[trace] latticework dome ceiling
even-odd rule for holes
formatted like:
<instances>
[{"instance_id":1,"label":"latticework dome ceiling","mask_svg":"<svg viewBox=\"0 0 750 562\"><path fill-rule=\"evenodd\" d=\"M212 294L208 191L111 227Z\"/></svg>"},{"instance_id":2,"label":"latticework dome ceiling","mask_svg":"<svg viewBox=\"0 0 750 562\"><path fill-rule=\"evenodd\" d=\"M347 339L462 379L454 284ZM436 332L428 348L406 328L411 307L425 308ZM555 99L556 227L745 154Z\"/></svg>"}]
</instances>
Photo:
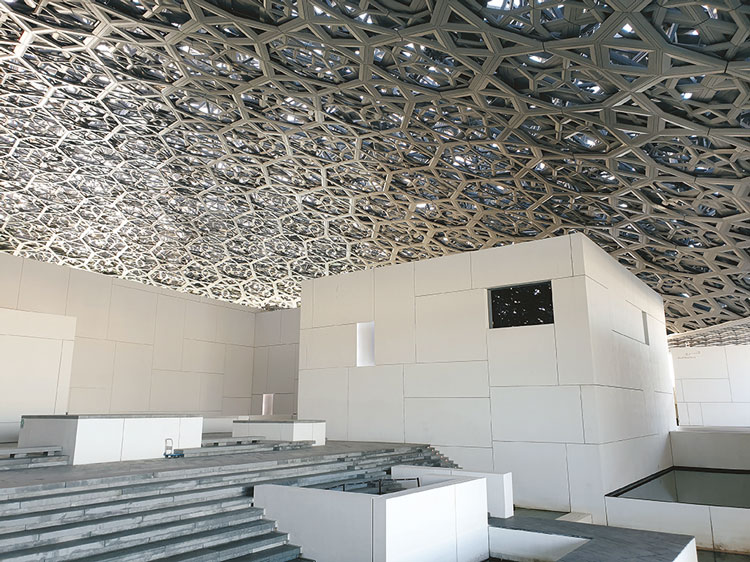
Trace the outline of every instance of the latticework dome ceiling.
<instances>
[{"instance_id":1,"label":"latticework dome ceiling","mask_svg":"<svg viewBox=\"0 0 750 562\"><path fill-rule=\"evenodd\" d=\"M302 279L578 231L584 232L664 296L671 329L682 332L750 315L750 6L738 0L696 2L679 0L484 0L308 0L0 0L0 250L259 307L294 306Z\"/></svg>"}]
</instances>

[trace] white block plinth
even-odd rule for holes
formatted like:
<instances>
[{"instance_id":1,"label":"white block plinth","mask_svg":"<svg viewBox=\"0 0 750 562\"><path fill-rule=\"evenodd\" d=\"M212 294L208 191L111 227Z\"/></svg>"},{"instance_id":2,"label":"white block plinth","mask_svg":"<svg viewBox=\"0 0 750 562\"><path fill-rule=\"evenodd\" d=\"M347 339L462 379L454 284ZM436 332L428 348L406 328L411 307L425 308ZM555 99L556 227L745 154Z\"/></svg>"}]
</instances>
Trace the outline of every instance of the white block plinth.
<instances>
[{"instance_id":1,"label":"white block plinth","mask_svg":"<svg viewBox=\"0 0 750 562\"><path fill-rule=\"evenodd\" d=\"M69 456L73 465L128 460L138 460L162 457L165 449L165 439L172 438L174 449L200 447L201 442L203 419L199 416L159 414L155 415L57 415L23 416L19 439L19 447L29 447L43 445L58 445L62 447L62 454Z\"/></svg>"},{"instance_id":2,"label":"white block plinth","mask_svg":"<svg viewBox=\"0 0 750 562\"><path fill-rule=\"evenodd\" d=\"M499 518L508 518L514 515L513 501L512 474L508 473L499 474L495 473L470 471L450 468L404 465L398 465L391 468L392 478L397 479L419 478L422 484L442 482L460 477L486 478L487 501L488 511L491 516Z\"/></svg>"},{"instance_id":3,"label":"white block plinth","mask_svg":"<svg viewBox=\"0 0 750 562\"><path fill-rule=\"evenodd\" d=\"M512 560L532 560L542 562L554 562L588 542L588 539L569 536L532 532L521 530L489 527L489 536L490 552L493 557Z\"/></svg>"},{"instance_id":4,"label":"white block plinth","mask_svg":"<svg viewBox=\"0 0 750 562\"><path fill-rule=\"evenodd\" d=\"M267 516L277 521L279 527L290 534L290 540L303 546L303 556L330 562L480 562L489 557L485 479L453 477L452 480L384 495L375 495L266 484L254 487L254 504L265 509Z\"/></svg>"},{"instance_id":5,"label":"white block plinth","mask_svg":"<svg viewBox=\"0 0 750 562\"><path fill-rule=\"evenodd\" d=\"M326 437L326 422L318 420L281 420L273 419L265 420L251 417L251 419L244 419L234 420L232 426L232 437L240 437L259 436L267 440L278 441L313 441L314 446L325 445Z\"/></svg>"}]
</instances>

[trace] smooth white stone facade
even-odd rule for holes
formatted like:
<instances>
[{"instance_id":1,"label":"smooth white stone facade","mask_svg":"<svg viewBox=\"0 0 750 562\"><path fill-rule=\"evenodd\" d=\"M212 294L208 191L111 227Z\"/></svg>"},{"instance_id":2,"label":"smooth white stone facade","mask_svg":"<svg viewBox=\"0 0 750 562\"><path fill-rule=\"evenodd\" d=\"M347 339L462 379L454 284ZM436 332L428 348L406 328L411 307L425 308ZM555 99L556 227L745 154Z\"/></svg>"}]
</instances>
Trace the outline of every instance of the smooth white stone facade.
<instances>
[{"instance_id":1,"label":"smooth white stone facade","mask_svg":"<svg viewBox=\"0 0 750 562\"><path fill-rule=\"evenodd\" d=\"M0 387L2 391L0 399L0 442L14 442L18 437L21 414L64 414L67 410L76 325L76 319L72 317L0 308Z\"/></svg>"},{"instance_id":2,"label":"smooth white stone facade","mask_svg":"<svg viewBox=\"0 0 750 562\"><path fill-rule=\"evenodd\" d=\"M299 416L326 420L331 439L430 442L465 468L478 471L513 472L516 503L524 506L593 513L595 522L606 522L604 494L671 465L668 432L675 427L672 390L662 299L583 235L573 235L497 248L303 282L300 343ZM552 282L555 323L550 325L489 329L488 288L548 280ZM356 367L356 323L375 322L375 367ZM333 312L345 302L350 304L346 311Z\"/></svg>"},{"instance_id":3,"label":"smooth white stone facade","mask_svg":"<svg viewBox=\"0 0 750 562\"><path fill-rule=\"evenodd\" d=\"M275 311L256 313L255 320L254 360L252 364L252 399L250 413L254 415L262 414L262 399L264 394L273 394L273 415L292 415L297 413L297 403L300 309L285 309Z\"/></svg>"},{"instance_id":4,"label":"smooth white stone facade","mask_svg":"<svg viewBox=\"0 0 750 562\"><path fill-rule=\"evenodd\" d=\"M617 497L607 497L606 502L609 524L614 526L673 533L693 535L699 548L740 553L750 553L750 509L701 505L663 501L654 501Z\"/></svg>"},{"instance_id":5,"label":"smooth white stone facade","mask_svg":"<svg viewBox=\"0 0 750 562\"><path fill-rule=\"evenodd\" d=\"M500 474L483 472L475 472L457 469L438 467L403 465L398 465L391 468L391 476L395 479L419 478L421 484L445 481L457 477L471 477L482 478L486 480L488 512L490 516L500 518L508 518L513 516L514 511L512 481L511 473ZM432 480L425 478L430 476Z\"/></svg>"},{"instance_id":6,"label":"smooth white stone facade","mask_svg":"<svg viewBox=\"0 0 750 562\"><path fill-rule=\"evenodd\" d=\"M674 348L671 351L673 361L679 422L681 426L738 427L750 427L750 345L728 345L722 346Z\"/></svg>"},{"instance_id":7,"label":"smooth white stone facade","mask_svg":"<svg viewBox=\"0 0 750 562\"><path fill-rule=\"evenodd\" d=\"M0 420L0 442L16 441L20 414L81 413L192 413L215 417L261 413L262 394L274 394L274 413L290 415L296 413L299 327L299 309L258 313L250 308L88 272L0 253L0 351L8 367L0 377L0 388L15 399L1 410L11 416ZM60 386L55 409L45 402L47 394L28 391L24 385L46 389L56 360L64 385ZM66 334L51 333L60 327Z\"/></svg>"},{"instance_id":8,"label":"smooth white stone facade","mask_svg":"<svg viewBox=\"0 0 750 562\"><path fill-rule=\"evenodd\" d=\"M267 517L277 521L279 528L290 533L290 542L304 545L304 556L329 562L479 562L489 558L486 482L484 478L455 478L451 480L382 496L276 485L261 485L254 488L255 505L265 507Z\"/></svg>"},{"instance_id":9,"label":"smooth white stone facade","mask_svg":"<svg viewBox=\"0 0 750 562\"><path fill-rule=\"evenodd\" d=\"M495 558L506 560L513 560L543 562L555 562L588 542L588 539L561 535L539 533L513 529L490 527L489 532L490 554Z\"/></svg>"},{"instance_id":10,"label":"smooth white stone facade","mask_svg":"<svg viewBox=\"0 0 750 562\"><path fill-rule=\"evenodd\" d=\"M157 458L161 458L165 451L165 439L172 439L173 449L201 447L203 420L201 416L173 416L167 417L151 416L145 417L104 415L96 416L24 416L18 442L20 448L47 445L58 445L62 447L62 454L68 455L73 465Z\"/></svg>"},{"instance_id":11,"label":"smooth white stone facade","mask_svg":"<svg viewBox=\"0 0 750 562\"><path fill-rule=\"evenodd\" d=\"M279 441L313 441L314 446L326 445L326 425L325 421L303 420L289 420L267 421L249 419L251 420L234 420L232 426L232 437L260 437L266 440Z\"/></svg>"},{"instance_id":12,"label":"smooth white stone facade","mask_svg":"<svg viewBox=\"0 0 750 562\"><path fill-rule=\"evenodd\" d=\"M671 432L670 436L674 466L736 470L750 470L750 428L727 429L687 428Z\"/></svg>"}]
</instances>

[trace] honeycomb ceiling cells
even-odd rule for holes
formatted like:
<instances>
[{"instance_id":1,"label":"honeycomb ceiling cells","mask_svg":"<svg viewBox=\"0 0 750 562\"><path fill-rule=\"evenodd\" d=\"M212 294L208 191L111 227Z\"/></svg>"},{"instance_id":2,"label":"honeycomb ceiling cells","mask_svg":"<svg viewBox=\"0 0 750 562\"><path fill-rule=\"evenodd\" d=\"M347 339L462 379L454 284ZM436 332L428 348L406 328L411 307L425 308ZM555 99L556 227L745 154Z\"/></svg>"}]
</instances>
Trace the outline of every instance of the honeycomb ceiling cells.
<instances>
[{"instance_id":1,"label":"honeycomb ceiling cells","mask_svg":"<svg viewBox=\"0 0 750 562\"><path fill-rule=\"evenodd\" d=\"M731 321L719 325L683 333L675 333L669 336L668 343L670 348L683 347L698 347L715 346L738 345L750 345L750 318L741 320Z\"/></svg>"},{"instance_id":2,"label":"honeycomb ceiling cells","mask_svg":"<svg viewBox=\"0 0 750 562\"><path fill-rule=\"evenodd\" d=\"M0 250L258 307L292 306L299 302L299 281L307 278L582 231L664 296L671 331L684 332L750 315L750 5L739 0L552 0L0 0Z\"/></svg>"}]
</instances>

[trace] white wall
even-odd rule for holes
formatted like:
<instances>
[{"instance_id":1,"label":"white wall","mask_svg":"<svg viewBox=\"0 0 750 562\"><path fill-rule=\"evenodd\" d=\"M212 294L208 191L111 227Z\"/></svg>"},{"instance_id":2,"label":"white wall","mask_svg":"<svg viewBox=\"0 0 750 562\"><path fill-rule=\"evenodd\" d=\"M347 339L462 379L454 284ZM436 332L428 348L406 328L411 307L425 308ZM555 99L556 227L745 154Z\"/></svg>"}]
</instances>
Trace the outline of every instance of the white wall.
<instances>
[{"instance_id":1,"label":"white wall","mask_svg":"<svg viewBox=\"0 0 750 562\"><path fill-rule=\"evenodd\" d=\"M750 470L750 429L735 429L729 430L725 428L714 430L706 428L682 428L670 433L674 466L739 470Z\"/></svg>"},{"instance_id":2,"label":"white wall","mask_svg":"<svg viewBox=\"0 0 750 562\"><path fill-rule=\"evenodd\" d=\"M467 470L512 472L517 505L593 513L596 522L605 522L604 494L670 465L668 430L674 426L673 388L669 371L663 305L660 297L582 235L572 235L303 282L300 342L299 416L327 420L328 438L432 443ZM488 288L546 280L552 280L555 324L489 330ZM375 321L375 367L356 367L356 323Z\"/></svg>"},{"instance_id":3,"label":"white wall","mask_svg":"<svg viewBox=\"0 0 750 562\"><path fill-rule=\"evenodd\" d=\"M22 414L64 414L67 408L76 324L75 318L52 314L45 314L0 308L0 442L14 442L18 438L20 418Z\"/></svg>"},{"instance_id":4,"label":"white wall","mask_svg":"<svg viewBox=\"0 0 750 562\"><path fill-rule=\"evenodd\" d=\"M178 412L217 415L249 414L251 410L255 333L255 312L249 308L65 267L0 253L0 308L69 317L76 320L69 399L63 409L73 413L123 413ZM54 359L39 339L36 345L22 353L28 362ZM29 396L29 391L21 387L21 377L12 376L4 396ZM296 355L290 355L285 362L296 364ZM3 415L10 411L6 405L0 409ZM43 413L26 409L21 413Z\"/></svg>"},{"instance_id":5,"label":"white wall","mask_svg":"<svg viewBox=\"0 0 750 562\"><path fill-rule=\"evenodd\" d=\"M490 517L505 518L513 517L514 511L512 485L512 475L508 473L502 474L483 472L475 472L459 469L439 467L408 465L399 465L391 467L391 477L396 480L402 479L420 478L422 486L426 481L437 482L449 480L455 477L465 477L482 478L486 479L487 503L487 510Z\"/></svg>"},{"instance_id":6,"label":"white wall","mask_svg":"<svg viewBox=\"0 0 750 562\"><path fill-rule=\"evenodd\" d=\"M680 426L750 427L750 345L729 345L723 346L674 348L671 351L674 369L676 394L679 422Z\"/></svg>"},{"instance_id":7,"label":"white wall","mask_svg":"<svg viewBox=\"0 0 750 562\"><path fill-rule=\"evenodd\" d=\"M265 508L268 517L277 521L278 527L289 533L291 542L303 545L303 556L330 562L368 561L377 562L479 562L489 558L486 479L455 477L447 481L384 495L360 494L317 489L272 485L257 485L254 490L254 505Z\"/></svg>"},{"instance_id":8,"label":"white wall","mask_svg":"<svg viewBox=\"0 0 750 562\"><path fill-rule=\"evenodd\" d=\"M747 531L750 526L750 509L691 504L666 501L653 501L619 497L607 497L606 501L610 525L629 528L669 533L685 534L694 536L698 548L737 553L750 553L750 535Z\"/></svg>"},{"instance_id":9,"label":"white wall","mask_svg":"<svg viewBox=\"0 0 750 562\"><path fill-rule=\"evenodd\" d=\"M256 313L255 346L255 353L253 370L251 414L256 415L262 414L262 394L273 394L273 415L289 415L297 413L297 403L300 309L285 309L285 310Z\"/></svg>"}]
</instances>

